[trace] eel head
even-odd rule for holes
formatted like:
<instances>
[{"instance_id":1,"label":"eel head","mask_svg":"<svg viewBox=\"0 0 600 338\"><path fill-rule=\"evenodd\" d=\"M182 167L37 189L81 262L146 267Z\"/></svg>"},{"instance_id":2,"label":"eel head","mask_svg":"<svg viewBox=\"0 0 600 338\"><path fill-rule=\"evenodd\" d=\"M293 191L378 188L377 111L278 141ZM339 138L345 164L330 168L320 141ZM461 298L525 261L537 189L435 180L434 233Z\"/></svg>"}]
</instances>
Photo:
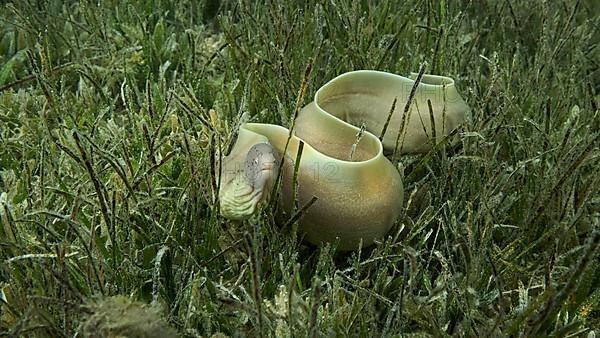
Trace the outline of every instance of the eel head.
<instances>
[{"instance_id":1,"label":"eel head","mask_svg":"<svg viewBox=\"0 0 600 338\"><path fill-rule=\"evenodd\" d=\"M271 191L279 171L279 157L277 152L270 143L256 143L248 151L245 158L239 156L227 157L225 160L225 170L219 193L220 207L221 215L229 219L240 220L249 218L256 210L258 205L267 198Z\"/></svg>"}]
</instances>

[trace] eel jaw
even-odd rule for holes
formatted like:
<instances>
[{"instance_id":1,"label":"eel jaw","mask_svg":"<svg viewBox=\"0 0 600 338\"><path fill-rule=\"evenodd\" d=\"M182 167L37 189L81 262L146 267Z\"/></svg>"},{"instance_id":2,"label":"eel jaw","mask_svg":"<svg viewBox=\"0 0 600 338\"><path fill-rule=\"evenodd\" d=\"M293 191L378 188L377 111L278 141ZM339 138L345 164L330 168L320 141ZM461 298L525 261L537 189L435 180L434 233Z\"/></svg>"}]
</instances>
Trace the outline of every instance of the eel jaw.
<instances>
[{"instance_id":1,"label":"eel jaw","mask_svg":"<svg viewBox=\"0 0 600 338\"><path fill-rule=\"evenodd\" d=\"M227 187L222 188L220 199L220 211L222 216L228 219L235 220L241 220L249 218L256 210L257 206L263 198L263 189L259 188L256 188L246 179L244 174L241 172L236 175L234 179L227 184Z\"/></svg>"}]
</instances>

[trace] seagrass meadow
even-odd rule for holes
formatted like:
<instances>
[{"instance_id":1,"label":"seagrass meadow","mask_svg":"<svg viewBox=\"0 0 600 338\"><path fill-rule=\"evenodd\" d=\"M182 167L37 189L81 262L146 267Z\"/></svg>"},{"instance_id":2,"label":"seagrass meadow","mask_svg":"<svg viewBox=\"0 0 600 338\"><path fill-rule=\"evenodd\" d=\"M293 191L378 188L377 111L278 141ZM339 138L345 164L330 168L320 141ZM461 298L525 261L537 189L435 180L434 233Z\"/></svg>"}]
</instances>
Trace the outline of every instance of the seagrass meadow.
<instances>
[{"instance_id":1,"label":"seagrass meadow","mask_svg":"<svg viewBox=\"0 0 600 338\"><path fill-rule=\"evenodd\" d=\"M570 1L487 0L477 1L386 0L376 1L212 1L113 0L83 1L26 0L0 3L0 337L93 337L358 336L389 337L502 336L596 337L600 332L600 2L592 0ZM370 247L343 253L333 243L318 247L305 244L296 224L276 222L277 203L267 204L249 220L234 222L219 216L216 171L242 120L291 126L296 107L309 103L320 86L341 73L359 69L375 69L403 75L419 71L453 77L471 110L459 131L426 154L398 157L404 177L404 208L388 235Z\"/></svg>"}]
</instances>

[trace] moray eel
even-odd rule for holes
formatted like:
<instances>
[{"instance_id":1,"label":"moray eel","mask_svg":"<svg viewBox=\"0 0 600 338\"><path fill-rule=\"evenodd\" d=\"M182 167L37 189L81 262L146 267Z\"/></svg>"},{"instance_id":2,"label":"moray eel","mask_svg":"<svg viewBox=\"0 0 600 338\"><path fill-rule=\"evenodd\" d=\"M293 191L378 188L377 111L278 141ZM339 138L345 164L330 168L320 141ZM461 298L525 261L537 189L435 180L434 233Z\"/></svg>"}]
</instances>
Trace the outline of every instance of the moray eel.
<instances>
[{"instance_id":1,"label":"moray eel","mask_svg":"<svg viewBox=\"0 0 600 338\"><path fill-rule=\"evenodd\" d=\"M317 196L316 200L299 219L299 227L308 242L318 245L324 242L336 242L339 250L354 250L362 244L364 248L384 236L397 219L403 207L403 186L401 176L396 168L383 154L397 149L401 153L422 153L430 150L435 141L431 139L435 133L437 140L445 137L462 123L469 108L456 89L453 79L434 75L424 75L416 89L409 109L405 117L403 112L417 75L413 73L410 78L380 71L362 70L342 74L322 86L316 93L314 100L299 112L292 135L286 148L289 130L279 125L256 123L245 123L240 126L238 137L230 153L223 159L219 193L221 215L232 220L248 219L269 196L281 170L281 213L288 218L294 213L293 178L295 162L300 142L305 142L297 173L297 191L298 205L303 206ZM396 104L382 141L379 137L388 119L394 99ZM433 115L429 112L428 99L431 103Z\"/></svg>"}]
</instances>

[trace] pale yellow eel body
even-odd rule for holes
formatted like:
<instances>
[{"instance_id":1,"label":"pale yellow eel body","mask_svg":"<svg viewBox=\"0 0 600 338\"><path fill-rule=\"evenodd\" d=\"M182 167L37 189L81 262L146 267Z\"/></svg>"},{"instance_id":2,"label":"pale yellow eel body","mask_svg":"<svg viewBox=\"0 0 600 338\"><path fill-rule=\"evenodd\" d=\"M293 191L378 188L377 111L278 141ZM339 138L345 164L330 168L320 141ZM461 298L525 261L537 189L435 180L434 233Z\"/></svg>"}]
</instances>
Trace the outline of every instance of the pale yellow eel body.
<instances>
[{"instance_id":1,"label":"pale yellow eel body","mask_svg":"<svg viewBox=\"0 0 600 338\"><path fill-rule=\"evenodd\" d=\"M289 218L294 211L293 181L294 165L300 141L305 142L297 174L298 206L306 205L314 196L318 199L306 210L299 222L299 229L304 232L306 240L316 245L326 242L336 242L340 250L354 250L361 244L366 247L384 236L397 219L402 208L403 196L402 178L394 165L384 156L383 151L393 152L400 129L405 124L398 148L401 153L416 153L428 151L433 144L430 112L427 101L431 101L437 139L446 135L462 123L468 107L457 91L452 78L430 75L424 75L416 90L405 123L403 111L414 83L412 79L384 72L363 70L343 74L330 81L317 91L314 101L302 109L297 118L294 132L286 149L289 130L278 125L254 123L243 124L240 128L238 138L231 152L223 161L219 195L221 214L226 218L238 220L250 217L271 192L278 170L282 170L281 177L281 192L282 210ZM382 142L378 140L396 97L395 109ZM283 166L278 165L281 154L285 155ZM361 125L367 130L359 137Z\"/></svg>"}]
</instances>

